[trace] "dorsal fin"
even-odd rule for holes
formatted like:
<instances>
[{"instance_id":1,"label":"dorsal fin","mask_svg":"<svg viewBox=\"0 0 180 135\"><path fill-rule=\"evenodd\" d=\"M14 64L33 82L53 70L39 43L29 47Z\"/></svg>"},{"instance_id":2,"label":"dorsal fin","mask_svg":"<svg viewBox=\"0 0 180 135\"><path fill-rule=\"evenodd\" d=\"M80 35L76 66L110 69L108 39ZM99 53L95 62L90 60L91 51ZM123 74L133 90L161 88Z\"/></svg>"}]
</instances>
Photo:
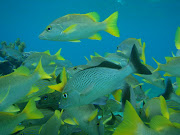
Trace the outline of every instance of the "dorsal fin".
<instances>
[{"instance_id":1,"label":"dorsal fin","mask_svg":"<svg viewBox=\"0 0 180 135\"><path fill-rule=\"evenodd\" d=\"M42 52L46 54L48 55L51 55L49 50Z\"/></svg>"},{"instance_id":2,"label":"dorsal fin","mask_svg":"<svg viewBox=\"0 0 180 135\"><path fill-rule=\"evenodd\" d=\"M100 21L100 17L98 13L96 12L92 12L85 14L88 15L89 19L90 18L95 22L99 22Z\"/></svg>"}]
</instances>

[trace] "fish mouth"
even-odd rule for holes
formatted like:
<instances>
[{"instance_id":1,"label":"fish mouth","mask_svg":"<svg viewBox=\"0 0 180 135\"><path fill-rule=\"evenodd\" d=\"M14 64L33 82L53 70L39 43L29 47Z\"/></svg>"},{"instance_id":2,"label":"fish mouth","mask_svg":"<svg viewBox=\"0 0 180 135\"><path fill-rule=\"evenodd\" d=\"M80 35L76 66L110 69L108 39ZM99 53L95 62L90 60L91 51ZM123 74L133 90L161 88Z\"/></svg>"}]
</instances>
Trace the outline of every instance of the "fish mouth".
<instances>
[{"instance_id":1,"label":"fish mouth","mask_svg":"<svg viewBox=\"0 0 180 135\"><path fill-rule=\"evenodd\" d=\"M62 109L68 108L68 105L59 104L59 108Z\"/></svg>"},{"instance_id":2,"label":"fish mouth","mask_svg":"<svg viewBox=\"0 0 180 135\"><path fill-rule=\"evenodd\" d=\"M39 39L44 40L45 38L46 37L42 34L41 33L38 37Z\"/></svg>"}]
</instances>

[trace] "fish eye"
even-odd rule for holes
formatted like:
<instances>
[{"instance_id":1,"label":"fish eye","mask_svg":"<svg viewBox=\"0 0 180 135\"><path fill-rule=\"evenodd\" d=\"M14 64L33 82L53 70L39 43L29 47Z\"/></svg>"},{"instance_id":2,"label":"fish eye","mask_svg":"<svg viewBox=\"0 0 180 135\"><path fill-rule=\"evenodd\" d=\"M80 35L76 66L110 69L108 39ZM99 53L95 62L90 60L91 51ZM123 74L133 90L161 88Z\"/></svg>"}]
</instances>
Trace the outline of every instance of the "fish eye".
<instances>
[{"instance_id":1,"label":"fish eye","mask_svg":"<svg viewBox=\"0 0 180 135\"><path fill-rule=\"evenodd\" d=\"M48 96L44 96L44 100L47 100Z\"/></svg>"},{"instance_id":2,"label":"fish eye","mask_svg":"<svg viewBox=\"0 0 180 135\"><path fill-rule=\"evenodd\" d=\"M140 86L139 86L141 90L142 88L141 84Z\"/></svg>"},{"instance_id":3,"label":"fish eye","mask_svg":"<svg viewBox=\"0 0 180 135\"><path fill-rule=\"evenodd\" d=\"M73 70L76 70L77 68L78 67L74 67Z\"/></svg>"},{"instance_id":4,"label":"fish eye","mask_svg":"<svg viewBox=\"0 0 180 135\"><path fill-rule=\"evenodd\" d=\"M50 31L52 28L50 25L46 27L46 31Z\"/></svg>"},{"instance_id":5,"label":"fish eye","mask_svg":"<svg viewBox=\"0 0 180 135\"><path fill-rule=\"evenodd\" d=\"M67 93L63 93L63 97L66 98L67 98Z\"/></svg>"}]
</instances>

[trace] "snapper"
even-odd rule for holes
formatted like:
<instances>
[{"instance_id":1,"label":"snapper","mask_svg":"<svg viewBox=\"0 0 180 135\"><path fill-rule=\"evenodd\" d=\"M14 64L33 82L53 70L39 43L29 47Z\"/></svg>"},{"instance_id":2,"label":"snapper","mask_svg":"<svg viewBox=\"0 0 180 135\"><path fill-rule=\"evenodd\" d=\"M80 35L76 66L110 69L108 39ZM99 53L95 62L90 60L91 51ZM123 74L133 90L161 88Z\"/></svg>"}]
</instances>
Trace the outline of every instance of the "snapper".
<instances>
[{"instance_id":1,"label":"snapper","mask_svg":"<svg viewBox=\"0 0 180 135\"><path fill-rule=\"evenodd\" d=\"M99 16L96 12L92 12L85 14L69 14L59 18L55 20L47 26L43 32L39 35L39 38L43 40L60 41L65 41L80 42L80 39L87 39L85 38L96 40L101 40L102 38L100 34L97 32L101 31L105 31L113 35L113 36L120 37L119 31L117 26L118 12L117 10L116 12L115 12L105 20L103 22L99 22L100 17Z\"/></svg>"}]
</instances>

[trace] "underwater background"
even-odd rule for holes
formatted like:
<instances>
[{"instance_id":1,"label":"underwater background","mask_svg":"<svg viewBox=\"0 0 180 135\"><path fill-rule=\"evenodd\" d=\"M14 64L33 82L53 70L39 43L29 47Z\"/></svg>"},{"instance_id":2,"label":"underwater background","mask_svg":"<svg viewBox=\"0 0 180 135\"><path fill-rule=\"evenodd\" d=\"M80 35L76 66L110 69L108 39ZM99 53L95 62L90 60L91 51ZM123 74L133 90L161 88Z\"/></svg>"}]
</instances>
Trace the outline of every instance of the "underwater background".
<instances>
[{"instance_id":1,"label":"underwater background","mask_svg":"<svg viewBox=\"0 0 180 135\"><path fill-rule=\"evenodd\" d=\"M176 49L174 43L175 33L177 28L180 23L180 17L179 13L180 5L180 0L122 0L118 2L118 0L37 0L25 0L27 1L19 0L0 0L0 12L1 16L0 27L0 41L13 42L18 38L19 38L26 43L26 47L25 52L32 51L37 51L41 52L43 51L50 50L51 54L56 53L59 48L63 48L61 53L64 58L69 60L75 65L79 65L87 63L84 56L88 57L96 52L103 56L105 52L115 52L117 46L124 40L131 37L132 38L142 39L142 42L146 42L146 55L147 63L154 67L157 66L152 57L163 63L165 62L164 56L172 56L171 52L176 53ZM120 33L120 38L117 38L103 31L99 33L103 36L101 41L97 41L86 39L79 43L64 42L41 40L37 37L44 29L47 25L57 18L58 18L67 14L78 13L84 14L93 11L97 12L100 16L100 20L103 21L115 11L119 11L118 24L119 29Z\"/></svg>"},{"instance_id":2,"label":"underwater background","mask_svg":"<svg viewBox=\"0 0 180 135\"><path fill-rule=\"evenodd\" d=\"M169 128L178 133L180 129L180 115L179 111L180 105L180 78L179 69L180 56L173 57L177 50L175 43L175 35L177 35L179 46L180 44L180 0L24 0L0 0L0 56L0 85L1 83L0 92L0 135L4 132L3 126L7 119L8 126L14 128L8 121L9 115L4 116L2 112L10 106L19 107L15 114L20 115L24 113L28 113L36 107L42 111L45 118L37 111L35 117L40 120L34 120L30 121L23 120L17 123L26 127L21 133L22 128L17 130L19 132L12 131L16 134L29 133L36 129L36 133L39 135L43 126L45 127L42 131L54 131L52 127L47 128L45 123L50 120L52 125L58 120L57 131L68 131L73 134L79 134L83 131L91 131L91 126L100 127L99 125L103 126L103 132L108 131L106 134L111 134L117 132L114 130L120 128L116 126L124 122L121 120L134 121L126 117L132 113L127 113L128 109L138 117L140 116L145 126L153 128L147 124L151 120L150 116L156 111L172 122ZM63 90L67 85L72 89L70 79L75 78L80 76L72 76L76 73L80 73L76 69L82 71L90 68L94 69L108 60L103 62L98 65L88 65L85 57L92 60L90 56L96 52L102 56L106 53L113 53L118 55L117 46L122 42L129 38L141 39L141 41L146 43L145 52L146 63L145 60L141 63L149 65L156 69L158 67L156 62L152 59L154 58L161 64L167 63L165 57L171 57L169 60L176 60L177 64L171 63L175 68L178 67L173 77L163 76L166 70L162 69L156 75L151 71L153 75L147 79L142 80L142 76L135 74L126 80L122 79L120 82L116 77L117 84L126 82L124 90L126 94L126 84L130 94L126 97L133 102L126 102L126 108L122 98L127 96L120 90L122 94L109 92L105 104L101 105L89 101L88 105L85 101L82 106L74 106L73 101L77 98L75 94L67 100L68 91ZM120 33L120 37L116 37L104 31L99 32L103 40L82 39L81 42L67 42L44 40L40 40L38 37L51 22L58 18L68 14L85 14L91 12L97 12L100 17L100 22L103 21L118 10L118 20L117 25ZM140 68L144 74L149 75L148 70L144 67L139 68L136 64L137 61L131 59L133 56L137 56L136 51L132 51L130 59L126 57L127 66L124 66L122 71L118 69L124 77L123 71L131 73L137 72ZM75 123L71 125L66 120L66 124L61 126L66 117L66 109L81 120L80 129L77 121L73 119ZM16 57L16 53L11 50L17 50L22 46L20 54L20 62L12 57L2 57L4 50ZM82 87L87 86L89 90L93 90L95 86L85 84L90 80L84 81L81 77L79 82L75 82L72 86L77 85ZM97 77L95 77L99 82L108 86L109 80L108 75L104 77L104 72ZM10 61L9 64L11 69L6 73L1 73L4 69L7 70L5 65L3 68L1 64L9 63L6 60ZM12 42L15 48L8 47L3 48L3 44L8 44ZM64 105L72 103L71 107L65 109L65 114L62 110ZM92 120L85 121L82 116L89 115ZM85 90L85 95L81 90L77 95L85 96L89 91ZM173 101L172 94L178 100L176 105ZM120 99L116 101L116 97L112 94L117 94ZM93 124L86 130L87 126L84 124ZM112 68L113 59L108 66ZM133 96L132 91L137 89L136 93ZM160 80L160 84L155 84L158 79ZM71 132L67 126L73 127ZM21 79L26 75L30 78ZM33 63L37 58L39 63ZM85 65L90 67L82 67L78 65ZM169 119L170 114L174 119ZM38 60L44 58L44 62ZM176 95L174 89L178 89ZM32 116L26 119L34 119ZM136 50L134 45L132 50ZM62 62L62 57L66 59ZM128 86L131 82L133 86ZM37 129L33 126L37 124ZM174 121L177 117L178 122ZM45 73L42 68L46 69ZM25 95L21 94L26 91ZM26 62L22 63L26 58ZM102 80L98 80L102 76ZM14 99L11 103L7 103ZM117 108L121 105L121 109ZM167 111L170 107L171 111ZM167 92L170 95L166 96ZM57 53L60 48L62 49ZM28 58L29 55L33 56ZM95 80L93 77L92 82ZM54 119L49 118L52 116ZM163 77L158 74L160 73Z\"/></svg>"}]
</instances>

